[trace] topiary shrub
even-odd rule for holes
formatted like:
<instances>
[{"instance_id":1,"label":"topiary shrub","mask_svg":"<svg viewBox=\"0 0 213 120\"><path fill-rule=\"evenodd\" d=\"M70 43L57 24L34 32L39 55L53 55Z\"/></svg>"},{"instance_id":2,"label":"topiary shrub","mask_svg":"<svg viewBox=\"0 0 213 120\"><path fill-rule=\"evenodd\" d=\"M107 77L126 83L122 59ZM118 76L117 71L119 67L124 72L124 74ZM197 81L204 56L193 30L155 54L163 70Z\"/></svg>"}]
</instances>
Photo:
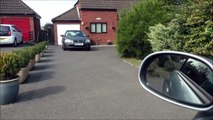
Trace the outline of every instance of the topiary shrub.
<instances>
[{"instance_id":1,"label":"topiary shrub","mask_svg":"<svg viewBox=\"0 0 213 120\"><path fill-rule=\"evenodd\" d=\"M30 56L27 50L25 49L19 49L21 50L14 51L12 52L17 54L17 59L19 60L17 64L18 64L20 68L24 68L28 65L30 58Z\"/></svg>"},{"instance_id":2,"label":"topiary shrub","mask_svg":"<svg viewBox=\"0 0 213 120\"><path fill-rule=\"evenodd\" d=\"M16 78L17 78L17 73L19 72L20 68L19 64L18 66L19 61L18 56L16 53L1 53L0 56L0 81L13 79Z\"/></svg>"},{"instance_id":3,"label":"topiary shrub","mask_svg":"<svg viewBox=\"0 0 213 120\"><path fill-rule=\"evenodd\" d=\"M24 48L27 52L29 57L29 59L34 59L36 54L35 49L34 51L33 46Z\"/></svg>"}]
</instances>

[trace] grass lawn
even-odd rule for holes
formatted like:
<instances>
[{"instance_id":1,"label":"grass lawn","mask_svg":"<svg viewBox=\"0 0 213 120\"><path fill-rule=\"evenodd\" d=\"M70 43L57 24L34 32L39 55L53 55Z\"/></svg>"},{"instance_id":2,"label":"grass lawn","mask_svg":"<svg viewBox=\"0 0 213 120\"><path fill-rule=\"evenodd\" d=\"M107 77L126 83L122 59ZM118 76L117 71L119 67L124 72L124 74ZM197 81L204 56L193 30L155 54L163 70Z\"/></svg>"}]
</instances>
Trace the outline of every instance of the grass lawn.
<instances>
[{"instance_id":1,"label":"grass lawn","mask_svg":"<svg viewBox=\"0 0 213 120\"><path fill-rule=\"evenodd\" d=\"M141 64L142 60L134 58L123 58L123 60L129 63L138 68L139 68L140 64Z\"/></svg>"}]
</instances>

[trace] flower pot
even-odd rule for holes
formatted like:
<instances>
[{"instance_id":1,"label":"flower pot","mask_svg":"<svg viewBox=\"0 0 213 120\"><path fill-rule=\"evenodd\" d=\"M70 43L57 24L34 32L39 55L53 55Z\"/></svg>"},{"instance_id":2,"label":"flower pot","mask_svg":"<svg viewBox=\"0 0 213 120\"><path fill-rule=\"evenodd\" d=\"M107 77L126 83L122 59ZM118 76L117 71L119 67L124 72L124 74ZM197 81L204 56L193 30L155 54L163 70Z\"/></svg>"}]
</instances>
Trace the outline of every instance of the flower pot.
<instances>
[{"instance_id":1,"label":"flower pot","mask_svg":"<svg viewBox=\"0 0 213 120\"><path fill-rule=\"evenodd\" d=\"M10 104L11 103L15 101L18 95L19 89L19 79L20 79L18 76L17 78L10 80L6 80L0 81L0 105Z\"/></svg>"},{"instance_id":2,"label":"flower pot","mask_svg":"<svg viewBox=\"0 0 213 120\"><path fill-rule=\"evenodd\" d=\"M37 64L40 60L41 56L40 52L39 54L36 54L35 57L35 61Z\"/></svg>"},{"instance_id":3,"label":"flower pot","mask_svg":"<svg viewBox=\"0 0 213 120\"><path fill-rule=\"evenodd\" d=\"M29 70L31 71L35 65L35 59L31 59L29 62Z\"/></svg>"},{"instance_id":4,"label":"flower pot","mask_svg":"<svg viewBox=\"0 0 213 120\"><path fill-rule=\"evenodd\" d=\"M19 83L24 83L26 80L28 76L29 72L29 66L24 67L26 68L21 68L21 69L17 74L20 78Z\"/></svg>"},{"instance_id":5,"label":"flower pot","mask_svg":"<svg viewBox=\"0 0 213 120\"><path fill-rule=\"evenodd\" d=\"M43 50L40 54L41 58L42 57L44 56L44 52Z\"/></svg>"}]
</instances>

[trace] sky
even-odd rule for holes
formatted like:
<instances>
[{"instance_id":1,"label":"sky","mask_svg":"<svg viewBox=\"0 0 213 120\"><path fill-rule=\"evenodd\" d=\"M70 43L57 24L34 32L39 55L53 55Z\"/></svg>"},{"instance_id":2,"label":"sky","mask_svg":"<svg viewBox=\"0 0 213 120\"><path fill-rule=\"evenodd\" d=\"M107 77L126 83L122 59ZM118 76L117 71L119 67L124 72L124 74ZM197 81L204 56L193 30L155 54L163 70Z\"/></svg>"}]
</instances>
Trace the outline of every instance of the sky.
<instances>
[{"instance_id":1,"label":"sky","mask_svg":"<svg viewBox=\"0 0 213 120\"><path fill-rule=\"evenodd\" d=\"M74 4L78 1L76 0L21 0L24 2L32 9L42 17L41 20L41 26L43 26L47 23L52 23L52 18L54 18L70 9L74 7Z\"/></svg>"}]
</instances>

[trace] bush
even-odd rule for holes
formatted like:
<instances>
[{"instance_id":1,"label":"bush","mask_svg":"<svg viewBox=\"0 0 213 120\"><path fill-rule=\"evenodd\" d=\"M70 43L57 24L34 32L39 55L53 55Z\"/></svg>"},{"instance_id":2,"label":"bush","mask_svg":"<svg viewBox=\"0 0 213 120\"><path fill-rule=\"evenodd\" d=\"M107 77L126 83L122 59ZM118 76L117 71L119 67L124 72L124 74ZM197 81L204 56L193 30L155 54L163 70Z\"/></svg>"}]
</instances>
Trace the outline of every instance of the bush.
<instances>
[{"instance_id":1,"label":"bush","mask_svg":"<svg viewBox=\"0 0 213 120\"><path fill-rule=\"evenodd\" d=\"M34 51L33 46L29 47L23 49L26 49L27 53L28 53L29 59L34 59L36 54L35 49Z\"/></svg>"},{"instance_id":2,"label":"bush","mask_svg":"<svg viewBox=\"0 0 213 120\"><path fill-rule=\"evenodd\" d=\"M45 41L41 42L33 46L32 47L32 48L36 53L37 54L41 53L45 48L47 44L47 43L48 42Z\"/></svg>"},{"instance_id":3,"label":"bush","mask_svg":"<svg viewBox=\"0 0 213 120\"><path fill-rule=\"evenodd\" d=\"M164 4L164 0L146 0L134 6L131 10L127 11L123 11L120 16L118 27L117 40L117 49L121 56L124 57L133 57L142 58L144 57L151 52L151 47L150 43L148 39L147 33L149 29L149 26L152 26L159 23L163 23L167 22L169 18L168 9L169 8L164 7L165 3Z\"/></svg>"},{"instance_id":4,"label":"bush","mask_svg":"<svg viewBox=\"0 0 213 120\"><path fill-rule=\"evenodd\" d=\"M18 57L16 53L1 53L0 56L0 78L1 82L3 80L8 80L13 79L17 77L17 75L16 75L20 69L19 64L18 66L19 61Z\"/></svg>"},{"instance_id":5,"label":"bush","mask_svg":"<svg viewBox=\"0 0 213 120\"><path fill-rule=\"evenodd\" d=\"M152 50L154 51L171 50L177 51L181 49L181 42L178 37L179 33L179 28L180 28L179 24L176 19L173 19L167 26L160 24L156 24L155 26L151 26L149 29L150 32L148 34L148 39L150 42L152 46Z\"/></svg>"},{"instance_id":6,"label":"bush","mask_svg":"<svg viewBox=\"0 0 213 120\"><path fill-rule=\"evenodd\" d=\"M209 0L205 0L207 1L200 1L192 7L191 13L186 17L185 22L182 26L183 29L184 27L184 31L180 36L184 43L183 50L188 52L196 54L213 58L213 50L212 52L213 41L213 1Z\"/></svg>"},{"instance_id":7,"label":"bush","mask_svg":"<svg viewBox=\"0 0 213 120\"><path fill-rule=\"evenodd\" d=\"M18 64L20 68L24 68L28 65L30 58L28 51L25 49L19 49L21 50L14 51L12 52L17 54L17 59L20 61L16 64Z\"/></svg>"}]
</instances>

